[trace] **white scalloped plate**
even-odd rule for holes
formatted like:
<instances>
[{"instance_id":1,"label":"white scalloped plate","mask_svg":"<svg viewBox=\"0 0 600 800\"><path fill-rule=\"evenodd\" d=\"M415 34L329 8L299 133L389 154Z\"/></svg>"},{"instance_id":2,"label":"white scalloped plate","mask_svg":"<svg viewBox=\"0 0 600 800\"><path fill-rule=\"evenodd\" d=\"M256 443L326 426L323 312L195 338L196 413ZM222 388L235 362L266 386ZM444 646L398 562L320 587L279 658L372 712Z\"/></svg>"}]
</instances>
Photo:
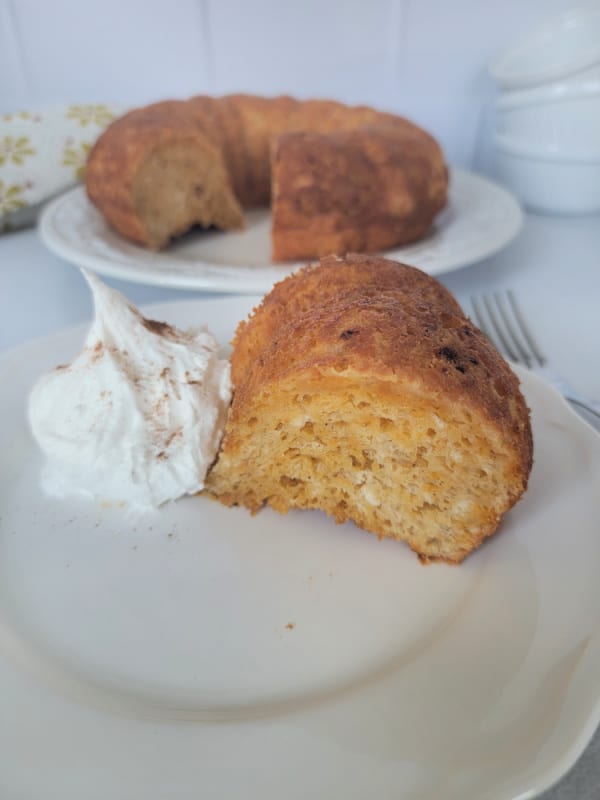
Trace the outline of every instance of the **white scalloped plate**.
<instances>
[{"instance_id":1,"label":"white scalloped plate","mask_svg":"<svg viewBox=\"0 0 600 800\"><path fill-rule=\"evenodd\" d=\"M28 344L0 358L3 410L0 420L0 791L1 797L146 800L220 798L251 800L377 798L381 800L525 800L546 789L572 765L589 740L600 717L600 535L600 441L551 388L530 374L520 373L533 414L536 459L528 492L503 523L502 530L460 566L422 565L406 547L333 522L317 512L278 514L267 510L254 517L201 497L187 498L150 515L132 518L126 509L83 501L57 502L42 496L38 487L40 459L25 422L26 393L38 374L74 356L84 337L80 328ZM235 298L158 306L147 313L180 325L207 323L223 343L257 298Z\"/></svg>"},{"instance_id":2,"label":"white scalloped plate","mask_svg":"<svg viewBox=\"0 0 600 800\"><path fill-rule=\"evenodd\" d=\"M45 208L40 219L40 230L43 241L56 254L72 263L116 279L175 288L236 293L265 293L275 283L297 268L299 264L271 265L270 234L271 215L268 209L246 212L247 229L242 232L192 232L166 250L156 253L132 244L114 232L88 200L83 187L77 187L56 199ZM418 266L430 274L435 275L477 262L500 250L514 238L522 225L522 213L516 199L504 189L484 178L455 168L451 174L449 205L436 219L430 233L418 243L386 252L389 257Z\"/></svg>"}]
</instances>

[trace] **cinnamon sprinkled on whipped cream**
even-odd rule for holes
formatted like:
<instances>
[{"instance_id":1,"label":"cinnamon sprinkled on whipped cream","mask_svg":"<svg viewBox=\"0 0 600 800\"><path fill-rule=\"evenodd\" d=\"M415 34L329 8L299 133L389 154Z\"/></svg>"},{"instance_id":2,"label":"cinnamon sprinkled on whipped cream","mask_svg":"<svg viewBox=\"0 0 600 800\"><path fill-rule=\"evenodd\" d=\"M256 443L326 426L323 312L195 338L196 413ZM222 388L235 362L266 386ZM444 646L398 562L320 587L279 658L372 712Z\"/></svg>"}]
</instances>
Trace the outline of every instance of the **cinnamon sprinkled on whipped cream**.
<instances>
[{"instance_id":1,"label":"cinnamon sprinkled on whipped cream","mask_svg":"<svg viewBox=\"0 0 600 800\"><path fill-rule=\"evenodd\" d=\"M95 275L83 272L93 293L96 316L81 353L68 365L62 365L36 382L29 399L29 416L32 432L47 459L41 481L48 494L63 497L77 494L124 503L132 510L144 511L203 488L205 476L218 451L231 395L229 363L218 357L218 344L207 329L180 331L166 323L145 319L121 294L102 283Z\"/></svg>"}]
</instances>

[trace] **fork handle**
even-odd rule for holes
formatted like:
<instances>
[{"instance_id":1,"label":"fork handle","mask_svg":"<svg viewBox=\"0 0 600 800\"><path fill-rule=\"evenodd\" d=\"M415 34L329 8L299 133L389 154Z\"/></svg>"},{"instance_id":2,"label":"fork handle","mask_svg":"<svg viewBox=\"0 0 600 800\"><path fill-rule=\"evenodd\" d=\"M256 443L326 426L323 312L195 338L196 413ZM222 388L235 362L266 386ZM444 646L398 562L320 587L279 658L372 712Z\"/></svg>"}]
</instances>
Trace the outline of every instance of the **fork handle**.
<instances>
[{"instance_id":1,"label":"fork handle","mask_svg":"<svg viewBox=\"0 0 600 800\"><path fill-rule=\"evenodd\" d=\"M593 417L595 428L600 422L600 403L577 392L569 383L546 368L535 370L552 383L565 398L568 401L579 409L583 409Z\"/></svg>"},{"instance_id":2,"label":"fork handle","mask_svg":"<svg viewBox=\"0 0 600 800\"><path fill-rule=\"evenodd\" d=\"M568 401L578 409L582 409L594 417L596 427L600 422L600 403L582 395L574 390L571 386L560 381L557 386L567 401Z\"/></svg>"},{"instance_id":3,"label":"fork handle","mask_svg":"<svg viewBox=\"0 0 600 800\"><path fill-rule=\"evenodd\" d=\"M600 421L600 404L594 402L580 396L572 396L572 392L565 395L565 398L572 404L580 408L593 415L599 423Z\"/></svg>"}]
</instances>

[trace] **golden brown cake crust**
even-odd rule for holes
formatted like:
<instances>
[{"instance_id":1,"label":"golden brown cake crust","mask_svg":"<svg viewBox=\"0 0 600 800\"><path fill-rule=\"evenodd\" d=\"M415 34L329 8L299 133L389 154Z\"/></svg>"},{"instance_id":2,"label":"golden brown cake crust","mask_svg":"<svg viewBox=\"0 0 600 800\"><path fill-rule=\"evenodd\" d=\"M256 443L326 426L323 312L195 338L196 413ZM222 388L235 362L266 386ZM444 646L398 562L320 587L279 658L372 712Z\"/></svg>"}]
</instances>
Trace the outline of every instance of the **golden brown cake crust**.
<instances>
[{"instance_id":1,"label":"golden brown cake crust","mask_svg":"<svg viewBox=\"0 0 600 800\"><path fill-rule=\"evenodd\" d=\"M465 315L456 301L443 285L417 268L379 257L350 254L344 258L328 257L277 284L248 322L242 323L236 333L231 361L232 378L238 396L231 413L244 402L244 395L256 394L262 386L277 382L301 363L303 369L353 371L395 381L401 377L411 382L417 374L430 393L440 393L452 401L481 411L513 440L523 472L529 472L532 462L532 443L528 415L516 375L497 351Z\"/></svg>"},{"instance_id":2,"label":"golden brown cake crust","mask_svg":"<svg viewBox=\"0 0 600 800\"><path fill-rule=\"evenodd\" d=\"M310 133L286 133L274 141L272 162L273 258L281 261L352 252L373 252L417 240L427 233L435 216L445 206L448 174L435 142L425 135L417 135L412 125L399 119L396 124L371 125L352 130L341 130L326 134Z\"/></svg>"},{"instance_id":3,"label":"golden brown cake crust","mask_svg":"<svg viewBox=\"0 0 600 800\"><path fill-rule=\"evenodd\" d=\"M273 255L276 260L310 257L349 250L376 251L422 237L446 201L448 174L441 150L433 138L408 120L364 106L352 107L334 101L318 100L300 101L290 97L267 98L240 94L217 98L198 96L186 101L165 101L132 111L110 125L91 151L85 171L88 196L118 233L134 241L155 248L167 245L171 236L157 228L134 192L137 176L151 157L164 150L170 158L178 141L187 147L184 156L216 163L217 174L195 176L190 173L189 181L205 188L209 178L212 207L218 206L221 215L212 222L228 230L243 226L242 209L264 206L273 201ZM166 225L175 236L194 223L206 224L209 214L197 204ZM161 177L145 183L160 193ZM174 200L165 192L164 207L173 206ZM160 211L159 197L152 202ZM275 167L272 171L272 146Z\"/></svg>"},{"instance_id":4,"label":"golden brown cake crust","mask_svg":"<svg viewBox=\"0 0 600 800\"><path fill-rule=\"evenodd\" d=\"M220 146L216 142L214 125L207 126L210 135L200 127L190 110L190 105L184 101L166 101L130 112L113 122L93 147L87 162L85 179L87 194L112 226L121 234L132 241L155 248L168 244L170 236L155 236L144 223L143 215L136 198L136 183L145 166L154 157L168 152L171 159L180 154L191 163L196 160L208 162L220 171L225 193L230 193L233 203L237 206ZM231 218L231 228L243 227L243 218L240 208L236 217L235 210ZM185 232L185 221L179 229L176 224L172 234L176 235ZM153 192L146 192L155 200L162 187L157 186ZM163 185L162 189L168 202L173 203Z\"/></svg>"},{"instance_id":5,"label":"golden brown cake crust","mask_svg":"<svg viewBox=\"0 0 600 800\"><path fill-rule=\"evenodd\" d=\"M439 283L417 269L381 258L352 255L345 258L330 257L304 269L276 285L246 322L240 323L233 342L232 375L235 390L221 453L208 479L208 488L225 503L243 504L255 512L264 502L283 512L291 507L324 509L339 521L350 519L378 535L403 539L425 560L460 561L498 528L501 517L525 491L532 462L532 440L529 413L514 373L479 330L464 315L452 295ZM360 498L380 498L372 507Z\"/></svg>"}]
</instances>

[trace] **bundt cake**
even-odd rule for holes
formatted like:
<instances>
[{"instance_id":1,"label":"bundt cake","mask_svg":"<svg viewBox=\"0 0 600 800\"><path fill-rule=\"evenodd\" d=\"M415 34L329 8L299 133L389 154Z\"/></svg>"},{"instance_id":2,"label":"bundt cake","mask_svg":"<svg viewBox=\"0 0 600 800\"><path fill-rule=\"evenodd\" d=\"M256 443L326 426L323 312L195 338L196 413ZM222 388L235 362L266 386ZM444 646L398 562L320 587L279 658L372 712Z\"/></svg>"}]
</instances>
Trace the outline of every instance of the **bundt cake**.
<instances>
[{"instance_id":1,"label":"bundt cake","mask_svg":"<svg viewBox=\"0 0 600 800\"><path fill-rule=\"evenodd\" d=\"M275 261L308 258L351 250L376 251L415 240L424 235L447 200L448 173L440 147L430 135L406 119L366 107L351 107L337 102L321 100L299 101L289 97L265 98L246 95L233 95L219 98L196 97L186 101L166 101L131 111L111 124L92 148L86 165L86 187L88 196L110 224L124 237L155 250L166 247L172 239L196 225L232 230L244 227L243 209L272 205L272 248Z\"/></svg>"},{"instance_id":2,"label":"bundt cake","mask_svg":"<svg viewBox=\"0 0 600 800\"><path fill-rule=\"evenodd\" d=\"M266 504L283 513L293 509L322 509L340 522L351 520L367 531L406 542L424 561L437 560L458 563L498 528L501 518L525 492L532 463L532 438L529 414L515 374L441 284L417 269L378 257L351 255L344 258L328 257L277 284L248 319L240 324L235 335L231 360L234 395L219 456L207 477L207 490L227 505L244 505L254 513Z\"/></svg>"}]
</instances>

